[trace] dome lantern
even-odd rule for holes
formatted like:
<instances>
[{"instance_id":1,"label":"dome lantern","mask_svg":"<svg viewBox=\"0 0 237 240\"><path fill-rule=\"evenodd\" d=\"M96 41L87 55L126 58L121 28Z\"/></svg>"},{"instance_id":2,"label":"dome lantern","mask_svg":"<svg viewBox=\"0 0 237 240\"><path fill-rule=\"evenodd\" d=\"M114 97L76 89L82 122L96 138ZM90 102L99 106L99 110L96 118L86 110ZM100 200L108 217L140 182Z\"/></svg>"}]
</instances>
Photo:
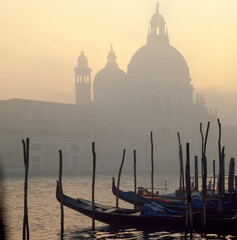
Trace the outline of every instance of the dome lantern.
<instances>
[{"instance_id":1,"label":"dome lantern","mask_svg":"<svg viewBox=\"0 0 237 240\"><path fill-rule=\"evenodd\" d=\"M150 43L155 41L161 41L165 43L169 43L169 41L167 31L165 32L165 24L164 18L159 12L159 3L157 3L156 8L156 13L151 17L150 26L150 30L148 33L147 42Z\"/></svg>"},{"instance_id":2,"label":"dome lantern","mask_svg":"<svg viewBox=\"0 0 237 240\"><path fill-rule=\"evenodd\" d=\"M109 64L109 62L116 62L116 56L114 50L113 52L113 47L111 43L110 52L108 54L107 59Z\"/></svg>"}]
</instances>

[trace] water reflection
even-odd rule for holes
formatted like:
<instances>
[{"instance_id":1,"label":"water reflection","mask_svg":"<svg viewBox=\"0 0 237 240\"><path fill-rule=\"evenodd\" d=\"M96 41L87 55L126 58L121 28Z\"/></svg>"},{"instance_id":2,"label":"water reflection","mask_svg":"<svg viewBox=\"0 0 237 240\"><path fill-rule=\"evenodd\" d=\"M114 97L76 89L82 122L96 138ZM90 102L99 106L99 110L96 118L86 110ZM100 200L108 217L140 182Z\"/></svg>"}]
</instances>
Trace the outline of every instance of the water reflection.
<instances>
[{"instance_id":1,"label":"water reflection","mask_svg":"<svg viewBox=\"0 0 237 240\"><path fill-rule=\"evenodd\" d=\"M69 233L65 234L64 240L70 240L74 239L79 240L79 239L83 240L86 239L90 240L95 239L102 240L117 239L140 240L175 240L190 239L190 238L189 234L186 239L185 237L185 233L167 232L156 232L155 230L151 230L143 231L135 229L117 229L109 227L99 227L101 228L96 228L95 232L92 232L90 228L82 229L84 230L76 231L76 230ZM210 239L215 240L224 239L229 240L236 239L235 237L231 236L218 236L214 234L208 234L205 238L201 236L201 235L197 233L193 233L192 238L192 239L197 240L204 240L204 239L208 240Z\"/></svg>"},{"instance_id":2,"label":"water reflection","mask_svg":"<svg viewBox=\"0 0 237 240\"><path fill-rule=\"evenodd\" d=\"M125 229L127 230L121 229L116 229L108 227L103 227L101 228L97 228L95 232L91 232L90 229L86 229L79 231L72 232L68 235L64 237L65 240L68 239L97 239L101 240L114 239L132 239L136 240L149 239L180 239L183 235L179 233L159 232L142 231L135 229Z\"/></svg>"},{"instance_id":3,"label":"water reflection","mask_svg":"<svg viewBox=\"0 0 237 240\"><path fill-rule=\"evenodd\" d=\"M60 230L60 206L55 197L56 189L56 179L52 177L35 177L29 179L28 201L29 213L30 238L35 240L60 239L59 228ZM132 229L120 230L108 227L108 225L96 221L96 230L93 234L91 231L91 219L85 216L65 207L64 210L64 218L65 240L78 239L163 239L184 239L184 234L171 232L143 231ZM24 184L23 178L9 178L2 181L3 186L0 190L0 194L4 197L4 223L7 236L7 240L13 240L22 239L23 204ZM63 177L63 185L64 193L72 197L81 197L91 200L91 176L80 176L78 177ZM111 176L96 176L96 202L111 205L115 205L115 198L112 193L111 188ZM123 176L121 180L121 189L126 190L124 191L133 189L133 176ZM173 191L177 188L178 182L176 177L168 177L169 191ZM138 181L138 185L149 186L150 182L150 176L139 176ZM119 201L119 207L131 208L133 206L123 201ZM194 234L192 239L202 239L199 234ZM221 239L216 236L208 236L208 239ZM231 239L231 237L226 237L226 239Z\"/></svg>"}]
</instances>

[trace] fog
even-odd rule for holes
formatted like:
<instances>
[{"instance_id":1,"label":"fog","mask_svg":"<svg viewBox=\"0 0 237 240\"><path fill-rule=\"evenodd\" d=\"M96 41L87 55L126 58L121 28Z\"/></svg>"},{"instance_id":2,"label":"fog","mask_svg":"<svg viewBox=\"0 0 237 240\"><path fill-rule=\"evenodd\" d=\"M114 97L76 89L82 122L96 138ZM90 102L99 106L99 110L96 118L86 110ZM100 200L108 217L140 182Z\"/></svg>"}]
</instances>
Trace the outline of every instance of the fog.
<instances>
[{"instance_id":1,"label":"fog","mask_svg":"<svg viewBox=\"0 0 237 240\"><path fill-rule=\"evenodd\" d=\"M216 144L218 131L215 120L219 117L224 127L224 143L228 145L227 159L235 154L233 143L236 139L237 115L236 111L237 99L237 69L235 65L237 55L236 0L225 2L218 0L205 1L175 0L148 1L126 0L94 0L44 1L13 0L3 1L0 11L0 28L1 34L0 43L0 97L1 127L5 135L0 138L2 146L0 152L3 159L14 158L20 153L20 139L27 135L33 139L33 157L35 164L35 170L55 168L58 148L65 149L67 162L66 169L79 168L78 162L89 170L90 144L94 140L98 147L98 155L102 160L99 169L113 170L118 168L123 147L129 149L128 157L132 159L132 150L137 149L142 163L138 167L141 171L148 167L144 159L149 159L149 132L154 130L154 137L157 146L155 155L160 159L160 169L169 169L169 165L177 158L177 132L181 133L183 143L189 141L192 145L192 155L200 155L200 142L199 123L210 121L213 126L211 135L209 153L211 158L217 158ZM9 168L21 168L17 162L8 163L4 160ZM176 169L178 161L172 167Z\"/></svg>"},{"instance_id":2,"label":"fog","mask_svg":"<svg viewBox=\"0 0 237 240\"><path fill-rule=\"evenodd\" d=\"M0 12L0 28L1 32L0 47L1 54L0 63L0 99L21 98L59 102L74 103L73 68L83 46L92 69L92 79L101 68L103 68L108 49L111 43L115 46L119 65L126 73L128 63L133 55L145 42L150 19L153 14L157 0L143 1L127 0L117 1L96 0L86 1L80 0L60 1L21 1L2 1ZM228 96L233 96L233 101L236 102L235 94L237 89L237 72L235 62L237 52L236 45L237 37L235 8L237 4L235 0L226 1L214 0L206 2L185 0L181 1L172 0L168 1L159 1L161 10L167 24L171 45L178 49L185 58L190 69L190 74L195 90L205 92L206 99L210 98L207 93L215 92L210 99L211 107L215 107L213 103L219 99L216 95L221 92L223 102L229 103ZM233 123L230 115L223 112L223 121ZM226 109L222 106L217 106L220 113Z\"/></svg>"},{"instance_id":3,"label":"fog","mask_svg":"<svg viewBox=\"0 0 237 240\"><path fill-rule=\"evenodd\" d=\"M199 93L203 94L204 97L205 95L206 104L210 109L215 110L215 109L218 111L218 115L222 121L225 125L237 126L237 115L235 109L237 105L237 101L236 92L229 92L227 93L220 90L221 91L207 90L200 90Z\"/></svg>"}]
</instances>

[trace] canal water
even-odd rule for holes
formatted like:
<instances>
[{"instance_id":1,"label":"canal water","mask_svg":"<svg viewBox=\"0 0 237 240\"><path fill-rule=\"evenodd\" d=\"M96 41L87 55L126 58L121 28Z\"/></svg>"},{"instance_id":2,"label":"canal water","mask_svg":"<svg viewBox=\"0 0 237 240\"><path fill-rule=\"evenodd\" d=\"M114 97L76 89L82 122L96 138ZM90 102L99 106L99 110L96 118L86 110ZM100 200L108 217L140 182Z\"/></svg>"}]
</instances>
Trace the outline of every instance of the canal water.
<instances>
[{"instance_id":1,"label":"canal water","mask_svg":"<svg viewBox=\"0 0 237 240\"><path fill-rule=\"evenodd\" d=\"M29 177L28 199L28 210L30 234L30 239L35 240L60 239L60 206L55 196L56 188L56 177ZM110 229L108 225L96 221L96 231L92 234L91 229L92 219L65 207L64 210L65 234L64 239L154 239L183 239L184 233L156 232L148 232L138 231L134 229L120 230ZM22 239L24 187L24 178L4 178L1 183L1 196L3 199L3 209L5 230L8 240L13 240ZM78 176L76 177L63 177L63 187L64 193L72 197L80 197L91 200L91 189L92 181L91 176ZM112 205L115 205L115 197L112 193L111 189L112 181L112 176L106 175L107 176L97 175L96 182L95 200L100 203ZM122 176L120 186L123 191L133 190L133 174ZM168 193L177 189L179 182L177 177L166 177L168 185ZM137 176L137 186L145 186L150 187L150 176ZM155 179L155 186L164 187L165 178L160 175L159 179ZM120 200L118 206L132 208L133 206ZM193 239L201 239L200 235L195 234ZM212 239L220 239L215 236L208 236ZM165 189L159 191L165 193ZM231 237L226 237L226 239L231 239Z\"/></svg>"}]
</instances>

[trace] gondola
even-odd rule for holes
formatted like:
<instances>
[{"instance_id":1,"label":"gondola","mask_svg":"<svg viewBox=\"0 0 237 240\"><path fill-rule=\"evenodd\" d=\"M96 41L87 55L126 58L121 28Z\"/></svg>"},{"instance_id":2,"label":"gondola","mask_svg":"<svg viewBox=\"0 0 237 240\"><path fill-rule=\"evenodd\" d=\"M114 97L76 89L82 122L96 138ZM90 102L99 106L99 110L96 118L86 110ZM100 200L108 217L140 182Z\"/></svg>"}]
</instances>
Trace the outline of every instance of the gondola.
<instances>
[{"instance_id":1,"label":"gondola","mask_svg":"<svg viewBox=\"0 0 237 240\"><path fill-rule=\"evenodd\" d=\"M136 206L137 206L141 209L144 204L150 204L154 202L163 206L170 209L184 212L186 208L186 204L179 201L170 201L170 196L168 195L162 195L162 198L158 197L157 196L152 199L151 197L144 197L138 194L136 194ZM232 200L223 202L223 215L226 217L230 217L234 215L237 210L237 202L236 195L233 195ZM207 200L206 204L206 208L207 214L216 216L217 218L218 212L218 198L213 201ZM118 193L118 197L123 200L129 203L134 204L134 192L132 191L126 191L119 190ZM202 208L202 199L201 197L197 197L192 199L193 210L196 212L200 212ZM117 188L115 185L115 181L113 177L112 179L112 191L115 196L117 195Z\"/></svg>"},{"instance_id":2,"label":"gondola","mask_svg":"<svg viewBox=\"0 0 237 240\"><path fill-rule=\"evenodd\" d=\"M164 206L168 208L177 210L184 211L186 208L186 204L182 203L180 202L182 201L171 201L169 198L171 197L169 196L168 195L166 199L164 196L162 198L156 197L152 199L151 197L144 197L138 194L136 194L136 207L137 205L140 209L144 204L149 204L153 202L155 202ZM126 192L119 189L118 193L118 197L123 200L129 203L134 204L134 192L132 191L126 191ZM115 181L113 177L112 179L112 191L115 196L117 196L117 188L115 185Z\"/></svg>"},{"instance_id":3,"label":"gondola","mask_svg":"<svg viewBox=\"0 0 237 240\"><path fill-rule=\"evenodd\" d=\"M185 218L182 214L181 216L177 215L169 215L151 216L143 215L142 212L136 210L119 208L117 209L111 206L99 204L95 204L94 216L96 220L117 228L129 228L133 227L138 229L155 228L156 231L177 231L181 232L185 231ZM221 231L223 233L232 234L236 232L237 226L237 219L233 218L226 218L220 223L217 218L207 218L206 224L208 233L209 231L213 233ZM87 216L92 218L93 213L92 209L92 205L90 201L80 198L72 198L64 194L62 196L62 201L63 205ZM201 228L201 221L200 216L194 216L193 220L194 224L194 231L199 232ZM56 198L60 203L60 190L59 185L57 182L56 194Z\"/></svg>"}]
</instances>

